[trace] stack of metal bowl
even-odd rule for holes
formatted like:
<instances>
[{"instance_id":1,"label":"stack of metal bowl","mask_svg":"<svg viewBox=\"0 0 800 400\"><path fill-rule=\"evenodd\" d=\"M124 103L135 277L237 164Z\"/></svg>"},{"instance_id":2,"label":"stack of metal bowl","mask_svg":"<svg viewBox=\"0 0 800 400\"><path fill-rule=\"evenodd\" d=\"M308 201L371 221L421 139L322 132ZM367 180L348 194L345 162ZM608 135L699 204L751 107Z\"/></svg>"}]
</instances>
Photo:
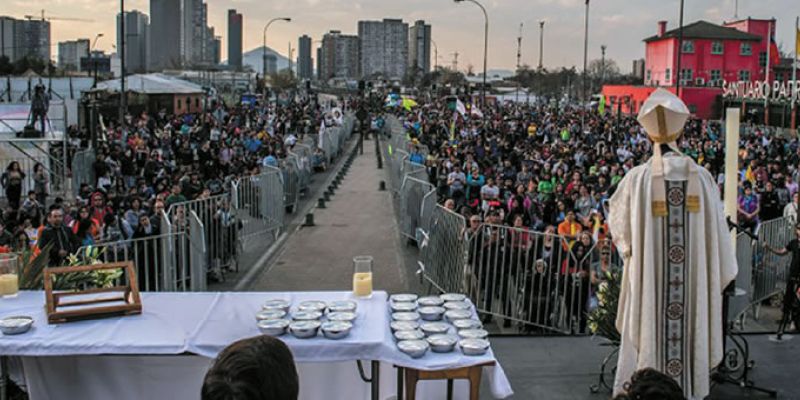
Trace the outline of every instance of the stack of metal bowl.
<instances>
[{"instance_id":1,"label":"stack of metal bowl","mask_svg":"<svg viewBox=\"0 0 800 400\"><path fill-rule=\"evenodd\" d=\"M271 336L282 336L287 332L291 321L286 318L291 305L288 301L281 299L271 299L264 303L261 310L257 312L255 317L259 331L263 334Z\"/></svg>"},{"instance_id":2,"label":"stack of metal bowl","mask_svg":"<svg viewBox=\"0 0 800 400\"><path fill-rule=\"evenodd\" d=\"M413 358L423 357L430 350L436 353L448 353L454 351L457 345L463 354L469 356L477 356L485 354L489 349L488 332L484 330L481 322L473 316L474 308L465 295L458 293L448 293L438 296L419 297L413 294L399 294L390 296L389 309L391 313L390 327L399 350Z\"/></svg>"}]
</instances>

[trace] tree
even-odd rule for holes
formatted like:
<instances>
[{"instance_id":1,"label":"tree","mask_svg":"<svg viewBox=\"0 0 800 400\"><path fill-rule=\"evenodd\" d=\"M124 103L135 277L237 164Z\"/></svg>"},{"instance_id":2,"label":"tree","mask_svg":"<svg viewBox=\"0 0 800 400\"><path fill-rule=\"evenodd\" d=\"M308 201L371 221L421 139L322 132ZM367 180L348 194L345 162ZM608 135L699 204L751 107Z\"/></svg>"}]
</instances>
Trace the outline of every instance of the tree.
<instances>
[{"instance_id":1,"label":"tree","mask_svg":"<svg viewBox=\"0 0 800 400\"><path fill-rule=\"evenodd\" d=\"M287 69L285 69L274 74L270 75L271 87L276 90L282 91L290 89L297 87L298 82L293 73Z\"/></svg>"},{"instance_id":2,"label":"tree","mask_svg":"<svg viewBox=\"0 0 800 400\"><path fill-rule=\"evenodd\" d=\"M467 76L471 77L475 76L474 70L474 66L472 64L468 64L467 66L466 73Z\"/></svg>"},{"instance_id":3,"label":"tree","mask_svg":"<svg viewBox=\"0 0 800 400\"><path fill-rule=\"evenodd\" d=\"M10 61L9 57L4 55L0 57L0 75L9 75L13 73L14 66L13 65Z\"/></svg>"}]
</instances>

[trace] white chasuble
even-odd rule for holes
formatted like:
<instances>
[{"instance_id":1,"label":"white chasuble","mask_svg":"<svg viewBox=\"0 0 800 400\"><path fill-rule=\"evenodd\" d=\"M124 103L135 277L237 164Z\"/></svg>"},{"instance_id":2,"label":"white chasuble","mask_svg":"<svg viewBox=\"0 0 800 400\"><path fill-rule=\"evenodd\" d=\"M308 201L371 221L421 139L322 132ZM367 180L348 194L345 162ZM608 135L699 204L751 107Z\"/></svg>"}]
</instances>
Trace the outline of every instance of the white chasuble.
<instances>
[{"instance_id":1,"label":"white chasuble","mask_svg":"<svg viewBox=\"0 0 800 400\"><path fill-rule=\"evenodd\" d=\"M655 216L652 207L652 161L634 168L624 177L610 201L609 225L614 242L625 260L616 326L622 336L614 388L615 395L620 393L635 371L649 367L663 372L678 381L688 399L702 399L709 394L709 371L718 365L723 356L722 311L722 291L737 275L737 266L718 188L712 176L688 157L673 153L663 155L663 167L667 209L667 216ZM699 212L687 212L687 181L693 168L699 179Z\"/></svg>"}]
</instances>

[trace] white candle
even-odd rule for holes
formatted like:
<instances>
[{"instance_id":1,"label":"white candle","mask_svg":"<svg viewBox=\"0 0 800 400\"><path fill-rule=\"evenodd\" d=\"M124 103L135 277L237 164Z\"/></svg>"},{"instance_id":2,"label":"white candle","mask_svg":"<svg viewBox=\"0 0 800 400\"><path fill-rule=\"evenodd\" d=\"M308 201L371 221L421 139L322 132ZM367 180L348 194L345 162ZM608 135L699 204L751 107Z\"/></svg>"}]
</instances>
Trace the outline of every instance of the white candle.
<instances>
[{"instance_id":1,"label":"white candle","mask_svg":"<svg viewBox=\"0 0 800 400\"><path fill-rule=\"evenodd\" d=\"M739 142L740 112L740 108L726 108L726 128L725 169L724 196L724 214L734 222L737 222L738 199L739 161ZM736 248L736 233L734 229L732 233L732 241L735 252Z\"/></svg>"}]
</instances>

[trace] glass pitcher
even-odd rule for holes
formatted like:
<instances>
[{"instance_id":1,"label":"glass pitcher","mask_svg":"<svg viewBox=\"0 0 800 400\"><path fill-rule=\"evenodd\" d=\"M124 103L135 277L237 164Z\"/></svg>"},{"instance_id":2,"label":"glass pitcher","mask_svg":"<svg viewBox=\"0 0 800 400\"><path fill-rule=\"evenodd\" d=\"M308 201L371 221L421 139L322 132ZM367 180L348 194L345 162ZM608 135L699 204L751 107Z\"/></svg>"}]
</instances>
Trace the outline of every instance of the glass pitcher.
<instances>
[{"instance_id":1,"label":"glass pitcher","mask_svg":"<svg viewBox=\"0 0 800 400\"><path fill-rule=\"evenodd\" d=\"M17 296L19 289L18 255L14 254L0 254L0 297L5 298L12 298Z\"/></svg>"},{"instance_id":2,"label":"glass pitcher","mask_svg":"<svg viewBox=\"0 0 800 400\"><path fill-rule=\"evenodd\" d=\"M373 256L355 256L353 260L354 271L353 276L353 295L362 298L371 298L373 289L372 275L373 260Z\"/></svg>"}]
</instances>

